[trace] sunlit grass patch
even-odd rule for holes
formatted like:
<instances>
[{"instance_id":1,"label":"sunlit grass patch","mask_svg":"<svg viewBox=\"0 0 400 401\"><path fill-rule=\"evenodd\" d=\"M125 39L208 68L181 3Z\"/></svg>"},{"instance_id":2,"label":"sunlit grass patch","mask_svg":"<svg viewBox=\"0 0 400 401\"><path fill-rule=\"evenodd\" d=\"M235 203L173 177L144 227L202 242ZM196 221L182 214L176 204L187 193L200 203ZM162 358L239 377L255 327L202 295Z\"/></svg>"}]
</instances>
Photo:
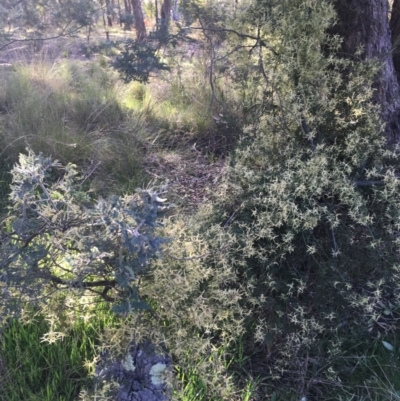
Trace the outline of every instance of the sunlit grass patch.
<instances>
[{"instance_id":1,"label":"sunlit grass patch","mask_svg":"<svg viewBox=\"0 0 400 401\"><path fill-rule=\"evenodd\" d=\"M0 398L5 401L19 401L23 400L38 401L71 401L76 400L80 390L84 385L89 383L93 367L91 361L95 358L99 335L104 326L111 324L112 316L104 312L99 311L88 319L76 317L75 323L69 329L53 331L52 322L39 315L31 318L29 323L24 323L20 321L13 321L0 337Z\"/></svg>"},{"instance_id":2,"label":"sunlit grass patch","mask_svg":"<svg viewBox=\"0 0 400 401\"><path fill-rule=\"evenodd\" d=\"M106 64L98 62L84 62L77 60L59 60L54 62L44 61L16 65L14 73L1 76L2 91L0 95L0 103L2 127L0 131L0 156L5 164L11 165L17 160L18 154L28 146L36 152L42 152L65 163L69 162L77 164L83 167L96 165L95 175L103 184L101 189L102 193L124 191L123 185L125 181L131 186L140 185L142 180L141 163L142 136L146 129L145 123L139 114L128 111L122 101L118 76Z\"/></svg>"}]
</instances>

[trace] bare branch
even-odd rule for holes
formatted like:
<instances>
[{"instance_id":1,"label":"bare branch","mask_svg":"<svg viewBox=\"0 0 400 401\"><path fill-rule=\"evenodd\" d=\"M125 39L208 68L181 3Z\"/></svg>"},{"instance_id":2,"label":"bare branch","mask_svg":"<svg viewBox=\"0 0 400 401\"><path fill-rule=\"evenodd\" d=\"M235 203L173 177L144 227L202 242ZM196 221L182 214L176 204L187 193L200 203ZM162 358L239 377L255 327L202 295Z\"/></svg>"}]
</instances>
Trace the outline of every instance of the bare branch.
<instances>
[{"instance_id":1,"label":"bare branch","mask_svg":"<svg viewBox=\"0 0 400 401\"><path fill-rule=\"evenodd\" d=\"M63 28L61 33L55 36L43 38L39 38L39 37L35 38L31 38L13 39L9 42L0 47L0 51L1 51L10 45L14 43L21 42L43 41L47 41L57 39L63 37L70 36L76 33L83 28L83 25L77 28L72 32L66 32L67 27L69 26L71 22L70 22Z\"/></svg>"},{"instance_id":2,"label":"bare branch","mask_svg":"<svg viewBox=\"0 0 400 401\"><path fill-rule=\"evenodd\" d=\"M256 44L269 48L266 43L262 40L261 41L260 37L255 36L241 33L235 30L227 28L216 28L196 27L187 27L187 29L201 30L206 31L221 32L232 33L243 39L251 39L256 41ZM273 53L277 55L275 52Z\"/></svg>"},{"instance_id":3,"label":"bare branch","mask_svg":"<svg viewBox=\"0 0 400 401\"><path fill-rule=\"evenodd\" d=\"M375 186L380 186L385 184L385 181L381 180L376 180L378 181L355 181L354 184L359 187L364 187Z\"/></svg>"}]
</instances>

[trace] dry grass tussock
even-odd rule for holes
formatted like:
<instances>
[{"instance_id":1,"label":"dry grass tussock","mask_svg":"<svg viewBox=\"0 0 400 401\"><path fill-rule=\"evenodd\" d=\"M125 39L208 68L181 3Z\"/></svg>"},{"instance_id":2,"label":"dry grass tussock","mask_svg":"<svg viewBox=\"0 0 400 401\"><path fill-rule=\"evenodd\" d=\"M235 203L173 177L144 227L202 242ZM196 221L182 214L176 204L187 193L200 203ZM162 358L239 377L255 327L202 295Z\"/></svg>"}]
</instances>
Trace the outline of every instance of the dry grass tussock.
<instances>
[{"instance_id":1,"label":"dry grass tussock","mask_svg":"<svg viewBox=\"0 0 400 401\"><path fill-rule=\"evenodd\" d=\"M39 54L28 61L24 60L14 63L14 70L0 74L2 91L0 95L0 134L2 169L9 169L23 150L28 146L36 152L41 152L50 155L64 163L71 162L80 166L97 177L94 190L106 193L124 190L124 183L134 187L142 182L141 160L142 138L147 126L139 114L130 112L125 109L119 96L120 83L117 74L111 70L103 59L90 61L80 59L60 57L54 59L43 49Z\"/></svg>"}]
</instances>

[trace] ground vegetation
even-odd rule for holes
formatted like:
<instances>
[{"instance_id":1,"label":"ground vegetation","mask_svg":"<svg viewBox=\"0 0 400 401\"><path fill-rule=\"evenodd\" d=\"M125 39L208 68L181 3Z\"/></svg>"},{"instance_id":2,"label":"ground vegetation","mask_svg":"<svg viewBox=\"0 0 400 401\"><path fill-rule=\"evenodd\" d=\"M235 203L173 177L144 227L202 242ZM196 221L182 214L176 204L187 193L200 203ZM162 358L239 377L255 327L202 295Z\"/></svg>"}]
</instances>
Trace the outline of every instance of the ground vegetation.
<instances>
[{"instance_id":1,"label":"ground vegetation","mask_svg":"<svg viewBox=\"0 0 400 401\"><path fill-rule=\"evenodd\" d=\"M10 388L25 375L17 375L18 357L25 360L18 347L10 353L7 343L25 338L55 347L83 332L91 345L74 348L73 375L68 388L60 389L57 379L48 394L58 393L69 400L113 399L119 383L83 380L82 365L92 374L100 360L94 356L105 355L135 372L132 350L149 343L170 360L174 370L166 373L158 366L150 368L175 400L347 400L398 400L400 391L399 372L399 169L397 109L397 31L398 1L263 0L228 2L189 1L184 3L142 4L154 20L151 31L128 32L135 22L133 2L124 2L124 10L111 0L104 3L104 23L91 28L90 48L87 35L75 38L75 46L61 49L57 56L43 49L22 63L20 57L1 73L0 124L2 186L1 277L4 326L0 356L0 380ZM40 398L43 390L34 379L25 397ZM24 321L49 322L40 335ZM40 357L34 370L41 372L44 362Z\"/></svg>"}]
</instances>

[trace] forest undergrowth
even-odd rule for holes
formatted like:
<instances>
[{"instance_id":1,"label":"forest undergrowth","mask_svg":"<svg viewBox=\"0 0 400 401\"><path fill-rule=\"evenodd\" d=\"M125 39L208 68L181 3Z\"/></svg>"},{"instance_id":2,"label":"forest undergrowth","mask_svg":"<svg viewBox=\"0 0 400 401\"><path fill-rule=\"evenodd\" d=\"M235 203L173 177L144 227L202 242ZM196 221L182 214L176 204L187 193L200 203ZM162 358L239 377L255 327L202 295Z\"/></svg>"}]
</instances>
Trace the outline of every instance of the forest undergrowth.
<instances>
[{"instance_id":1,"label":"forest undergrowth","mask_svg":"<svg viewBox=\"0 0 400 401\"><path fill-rule=\"evenodd\" d=\"M123 317L113 316L101 302L100 310L75 300L71 309L58 315L53 312L68 298L54 296L40 311L25 310L24 319L11 324L0 339L0 394L7 401L22 399L47 401L112 400L106 385L101 391L91 381L98 355L105 351L122 358L132 342L150 341L172 357L174 370L168 380L174 399L184 401L334 401L394 401L400 399L399 284L398 244L399 211L398 150L385 146L379 114L372 100L372 81L380 66L373 61L361 63L335 58L340 40L326 33L335 16L330 2L310 0L308 10L300 0L271 1L269 14L262 14L255 4L235 22L242 27L259 25L257 40L224 33L193 34L194 41L160 51L160 57L170 68L151 77L148 83L136 82L124 83L110 64L117 53L111 45L94 37L90 45L82 38L77 42L50 42L38 50L27 47L10 49L3 60L12 65L0 70L0 211L6 217L10 203L11 169L28 149L60 161L63 167L72 162L83 174L88 199L106 198L112 194L122 195L168 183L167 199L176 206L167 213L157 233L171 240L140 280L140 296L152 308ZM236 55L233 64L224 52ZM70 379L59 382L64 371ZM37 385L39 380L47 382L46 388ZM33 356L25 350L37 349ZM121 35L116 28L110 35Z\"/></svg>"},{"instance_id":2,"label":"forest undergrowth","mask_svg":"<svg viewBox=\"0 0 400 401\"><path fill-rule=\"evenodd\" d=\"M218 111L209 108L210 93L199 70L200 58L184 62L190 71L184 74L177 72L179 66L146 84L139 83L123 84L109 64L113 54L107 46L93 44L89 47L83 38L47 43L38 51L29 45L9 47L0 61L7 63L0 70L0 161L0 199L2 216L7 213L11 180L10 170L27 148L51 157L64 164L75 163L90 179L89 193L94 197L135 192L135 187L143 187L168 182L169 192L168 196L176 205L175 213L191 214L209 198L213 187L217 186L224 169L224 159L233 145L235 133ZM12 401L23 398L31 400L77 400L80 389L89 388L97 356L115 334L107 333L114 330L122 336L124 331L111 315L103 317L109 321L104 327L102 313L88 310L85 315L98 317L94 320L84 317L84 324L79 323L82 315L54 322L51 327L44 321L44 311L28 312L6 330L0 349L2 398ZM208 396L208 387L194 365L191 369L175 367L182 400L190 400ZM178 223L174 230L186 230ZM72 378L65 380L65 374L70 371ZM221 359L222 351L212 358ZM49 342L48 330L54 335ZM215 381L221 380L215 371ZM130 336L120 344L129 342ZM202 274L194 270L195 276Z\"/></svg>"}]
</instances>

